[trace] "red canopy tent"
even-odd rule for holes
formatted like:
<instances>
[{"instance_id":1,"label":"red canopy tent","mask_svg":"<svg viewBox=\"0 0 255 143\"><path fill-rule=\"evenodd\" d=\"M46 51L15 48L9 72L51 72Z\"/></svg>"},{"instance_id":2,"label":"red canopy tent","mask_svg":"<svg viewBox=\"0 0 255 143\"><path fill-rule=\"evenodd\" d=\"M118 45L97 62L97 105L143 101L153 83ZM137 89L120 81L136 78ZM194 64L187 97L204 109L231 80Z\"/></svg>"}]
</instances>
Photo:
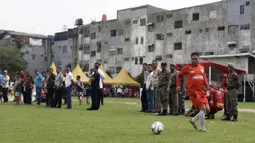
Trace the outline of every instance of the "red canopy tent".
<instances>
[{"instance_id":1,"label":"red canopy tent","mask_svg":"<svg viewBox=\"0 0 255 143\"><path fill-rule=\"evenodd\" d=\"M201 62L200 64L205 67L212 67L224 73L227 73L228 71L228 67L226 66L211 62ZM246 74L246 71L238 69L233 70L239 75L242 74ZM181 64L177 64L177 67L181 66L179 65ZM187 65L189 64L185 64L183 65Z\"/></svg>"}]
</instances>

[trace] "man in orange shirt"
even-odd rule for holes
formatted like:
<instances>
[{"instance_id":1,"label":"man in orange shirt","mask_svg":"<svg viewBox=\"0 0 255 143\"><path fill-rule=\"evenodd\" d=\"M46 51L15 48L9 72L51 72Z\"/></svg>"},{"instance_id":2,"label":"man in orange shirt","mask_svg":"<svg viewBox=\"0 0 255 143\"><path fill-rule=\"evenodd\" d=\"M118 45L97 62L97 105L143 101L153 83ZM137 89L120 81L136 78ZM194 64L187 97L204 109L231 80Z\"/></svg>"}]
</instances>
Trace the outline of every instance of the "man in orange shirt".
<instances>
[{"instance_id":1,"label":"man in orange shirt","mask_svg":"<svg viewBox=\"0 0 255 143\"><path fill-rule=\"evenodd\" d=\"M186 80L187 94L190 98L195 108L199 109L200 111L197 115L190 120L190 122L193 126L196 130L197 129L197 125L195 123L196 120L200 120L200 131L202 132L206 132L205 125L205 114L210 111L207 98L206 95L205 87L209 88L204 71L204 67L203 66L199 64L199 53L195 52L191 54L191 64L189 65L185 65L178 75L176 85L177 83L177 89L175 89L179 92L181 90L180 81L183 76L186 75Z\"/></svg>"}]
</instances>

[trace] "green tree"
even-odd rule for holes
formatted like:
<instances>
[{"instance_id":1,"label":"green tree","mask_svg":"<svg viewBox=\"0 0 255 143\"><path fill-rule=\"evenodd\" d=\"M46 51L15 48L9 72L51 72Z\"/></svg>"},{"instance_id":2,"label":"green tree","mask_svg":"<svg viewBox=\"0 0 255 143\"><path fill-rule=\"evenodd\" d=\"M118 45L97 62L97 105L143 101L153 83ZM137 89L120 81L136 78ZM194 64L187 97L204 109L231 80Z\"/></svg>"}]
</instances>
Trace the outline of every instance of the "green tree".
<instances>
[{"instance_id":1,"label":"green tree","mask_svg":"<svg viewBox=\"0 0 255 143\"><path fill-rule=\"evenodd\" d=\"M11 78L12 80L15 76L16 72L22 70L22 69L26 69L26 63L22 56L21 55L19 49L14 47L0 47L0 68L3 72L3 70L7 70L9 75Z\"/></svg>"}]
</instances>

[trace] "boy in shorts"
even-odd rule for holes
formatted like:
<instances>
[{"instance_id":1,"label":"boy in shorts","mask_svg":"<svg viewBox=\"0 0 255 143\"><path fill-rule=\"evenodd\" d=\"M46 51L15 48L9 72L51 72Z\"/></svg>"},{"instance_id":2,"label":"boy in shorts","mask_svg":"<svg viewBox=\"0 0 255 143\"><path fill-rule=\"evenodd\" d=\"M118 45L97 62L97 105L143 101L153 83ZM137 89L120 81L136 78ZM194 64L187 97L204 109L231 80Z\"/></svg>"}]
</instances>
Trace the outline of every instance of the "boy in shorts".
<instances>
[{"instance_id":1,"label":"boy in shorts","mask_svg":"<svg viewBox=\"0 0 255 143\"><path fill-rule=\"evenodd\" d=\"M79 102L79 106L81 106L83 99L83 92L84 86L82 82L80 81L80 77L79 74L76 78L77 82L77 93Z\"/></svg>"}]
</instances>

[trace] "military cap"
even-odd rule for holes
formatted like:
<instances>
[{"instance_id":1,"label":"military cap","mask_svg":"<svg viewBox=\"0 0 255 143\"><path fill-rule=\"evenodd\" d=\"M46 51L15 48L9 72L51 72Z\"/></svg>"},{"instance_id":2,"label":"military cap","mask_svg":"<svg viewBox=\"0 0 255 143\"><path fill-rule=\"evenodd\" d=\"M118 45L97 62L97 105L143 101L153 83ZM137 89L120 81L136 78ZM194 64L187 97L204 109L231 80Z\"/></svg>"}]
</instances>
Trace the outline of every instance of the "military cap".
<instances>
[{"instance_id":1,"label":"military cap","mask_svg":"<svg viewBox=\"0 0 255 143\"><path fill-rule=\"evenodd\" d=\"M235 68L233 63L228 63L228 67L232 68L233 70Z\"/></svg>"},{"instance_id":2,"label":"military cap","mask_svg":"<svg viewBox=\"0 0 255 143\"><path fill-rule=\"evenodd\" d=\"M173 64L170 64L171 67L175 67L177 65Z\"/></svg>"},{"instance_id":3,"label":"military cap","mask_svg":"<svg viewBox=\"0 0 255 143\"><path fill-rule=\"evenodd\" d=\"M162 62L161 65L163 66L167 66L167 63L166 62Z\"/></svg>"}]
</instances>

